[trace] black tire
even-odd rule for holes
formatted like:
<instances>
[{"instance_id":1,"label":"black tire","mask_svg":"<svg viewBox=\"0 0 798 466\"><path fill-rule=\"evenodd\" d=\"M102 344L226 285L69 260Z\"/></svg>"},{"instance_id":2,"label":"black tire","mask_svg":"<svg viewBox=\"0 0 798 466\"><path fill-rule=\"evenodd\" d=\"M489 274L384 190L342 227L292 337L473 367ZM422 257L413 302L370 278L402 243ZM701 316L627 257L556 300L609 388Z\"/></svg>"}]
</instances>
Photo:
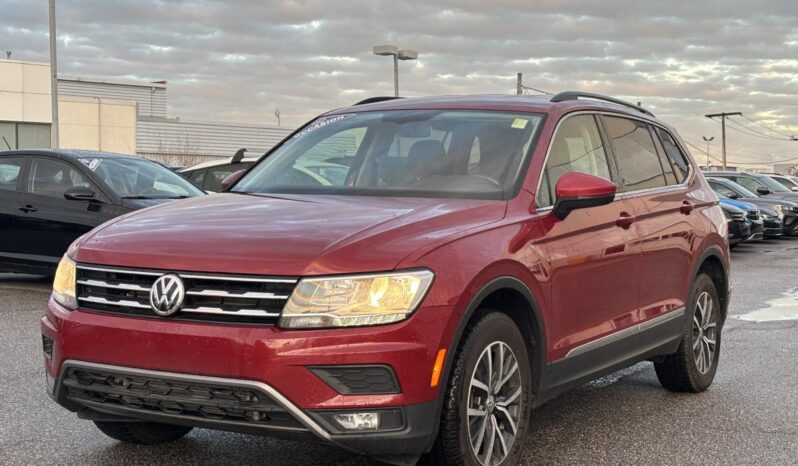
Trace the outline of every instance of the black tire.
<instances>
[{"instance_id":1,"label":"black tire","mask_svg":"<svg viewBox=\"0 0 798 466\"><path fill-rule=\"evenodd\" d=\"M95 425L106 435L112 438L126 443L151 445L173 441L181 438L191 431L193 427L180 426L176 425L148 422L124 422L94 421Z\"/></svg>"},{"instance_id":2,"label":"black tire","mask_svg":"<svg viewBox=\"0 0 798 466\"><path fill-rule=\"evenodd\" d=\"M663 361L654 364L657 376L662 386L668 390L676 392L689 392L696 393L704 391L712 384L717 368L721 347L721 339L723 320L720 301L714 283L708 275L701 273L695 278L689 297L683 337L677 352L666 357ZM714 335L715 345L709 366L704 372L700 368L694 350L695 345L702 345L695 333L696 323L694 319L698 311L698 300L706 292L712 300L716 324Z\"/></svg>"},{"instance_id":3,"label":"black tire","mask_svg":"<svg viewBox=\"0 0 798 466\"><path fill-rule=\"evenodd\" d=\"M424 459L425 464L448 466L459 465L476 466L482 464L472 450L469 433L468 406L471 401L469 392L471 388L470 383L480 358L490 345L500 341L510 348L518 364L519 379L514 379L522 389L519 406L515 408L518 416L516 435L508 449L510 453L501 461L500 465L514 465L519 461L528 429L530 410L530 396L532 384L528 350L524 339L514 321L504 314L497 312L489 312L467 328L454 360L447 386L441 416L440 429L432 450ZM500 432L508 432L505 419ZM476 423L490 417L477 418ZM504 372L509 375L511 368ZM497 414L500 408L496 408Z\"/></svg>"}]
</instances>

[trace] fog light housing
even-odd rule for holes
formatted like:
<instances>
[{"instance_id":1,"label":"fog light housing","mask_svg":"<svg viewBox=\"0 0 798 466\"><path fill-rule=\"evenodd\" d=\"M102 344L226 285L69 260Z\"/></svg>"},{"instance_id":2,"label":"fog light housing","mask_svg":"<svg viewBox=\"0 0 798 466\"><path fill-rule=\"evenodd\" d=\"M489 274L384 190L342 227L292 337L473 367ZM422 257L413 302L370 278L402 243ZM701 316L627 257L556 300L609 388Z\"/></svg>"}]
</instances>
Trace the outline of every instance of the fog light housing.
<instances>
[{"instance_id":1,"label":"fog light housing","mask_svg":"<svg viewBox=\"0 0 798 466\"><path fill-rule=\"evenodd\" d=\"M333 418L344 431L370 431L379 429L380 413L378 412L352 412L346 413L333 414Z\"/></svg>"}]
</instances>

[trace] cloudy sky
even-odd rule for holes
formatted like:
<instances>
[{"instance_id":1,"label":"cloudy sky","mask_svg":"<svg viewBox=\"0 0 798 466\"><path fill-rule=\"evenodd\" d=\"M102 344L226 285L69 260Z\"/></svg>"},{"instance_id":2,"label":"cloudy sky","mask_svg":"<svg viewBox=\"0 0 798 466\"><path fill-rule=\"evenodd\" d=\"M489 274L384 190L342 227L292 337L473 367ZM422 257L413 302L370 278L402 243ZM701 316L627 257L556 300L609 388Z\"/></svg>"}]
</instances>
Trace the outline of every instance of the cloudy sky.
<instances>
[{"instance_id":1,"label":"cloudy sky","mask_svg":"<svg viewBox=\"0 0 798 466\"><path fill-rule=\"evenodd\" d=\"M279 107L284 125L296 125L318 113L370 96L392 94L392 65L389 58L371 55L372 45L388 43L419 51L419 60L400 63L400 90L406 96L445 94L514 92L516 72L523 72L525 85L547 92L576 89L598 92L638 101L675 126L688 141L705 149L701 136L716 136L710 152L719 156L720 125L703 117L707 112L740 111L754 122L738 118L728 132L728 151L731 162L759 163L798 157L798 142L784 140L798 132L798 8L793 0L707 0L643 2L634 0L512 0L274 1L58 0L59 71L62 75L137 80L169 80L169 114L189 119L275 123L274 110ZM0 0L0 50L12 50L14 59L48 60L47 7L46 0ZM705 157L696 150L692 152L703 161Z\"/></svg>"}]
</instances>

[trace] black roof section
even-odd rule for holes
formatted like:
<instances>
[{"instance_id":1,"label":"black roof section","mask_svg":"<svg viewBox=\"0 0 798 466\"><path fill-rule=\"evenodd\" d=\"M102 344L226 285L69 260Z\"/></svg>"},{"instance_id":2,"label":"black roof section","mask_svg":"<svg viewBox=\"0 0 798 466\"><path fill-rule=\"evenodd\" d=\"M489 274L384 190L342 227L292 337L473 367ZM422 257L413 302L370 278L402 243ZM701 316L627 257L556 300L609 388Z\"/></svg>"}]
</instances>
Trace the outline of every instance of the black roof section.
<instances>
[{"instance_id":1,"label":"black roof section","mask_svg":"<svg viewBox=\"0 0 798 466\"><path fill-rule=\"evenodd\" d=\"M553 96L550 100L552 102L561 102L569 100L577 100L581 97L596 100L608 102L635 109L654 118L654 114L638 105L619 99L599 94L576 91L567 91L565 92L561 92Z\"/></svg>"}]
</instances>

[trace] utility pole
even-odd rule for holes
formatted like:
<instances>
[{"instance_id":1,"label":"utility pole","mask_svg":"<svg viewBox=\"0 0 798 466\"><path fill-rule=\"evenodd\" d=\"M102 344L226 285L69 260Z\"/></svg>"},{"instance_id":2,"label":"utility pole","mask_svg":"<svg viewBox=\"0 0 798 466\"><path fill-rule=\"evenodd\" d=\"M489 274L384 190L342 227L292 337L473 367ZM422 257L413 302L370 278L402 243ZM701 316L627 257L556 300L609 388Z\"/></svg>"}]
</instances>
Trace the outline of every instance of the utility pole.
<instances>
[{"instance_id":1,"label":"utility pole","mask_svg":"<svg viewBox=\"0 0 798 466\"><path fill-rule=\"evenodd\" d=\"M711 119L717 117L721 117L722 131L722 169L726 170L727 166L726 147L726 142L725 121L728 116L742 115L742 112L722 112L724 113L708 114L704 116Z\"/></svg>"},{"instance_id":2,"label":"utility pole","mask_svg":"<svg viewBox=\"0 0 798 466\"><path fill-rule=\"evenodd\" d=\"M51 103L52 113L51 136L51 148L59 148L59 132L58 101L57 78L56 30L56 21L55 0L49 0L49 29L50 51L51 79Z\"/></svg>"},{"instance_id":3,"label":"utility pole","mask_svg":"<svg viewBox=\"0 0 798 466\"><path fill-rule=\"evenodd\" d=\"M710 142L714 140L714 136L708 138L704 136L702 136L703 140L705 141L707 145L707 149L706 153L707 157L707 168L711 167L710 154Z\"/></svg>"},{"instance_id":4,"label":"utility pole","mask_svg":"<svg viewBox=\"0 0 798 466\"><path fill-rule=\"evenodd\" d=\"M523 94L522 73L520 72L518 73L517 74L517 80L516 93L517 95L521 95Z\"/></svg>"}]
</instances>

